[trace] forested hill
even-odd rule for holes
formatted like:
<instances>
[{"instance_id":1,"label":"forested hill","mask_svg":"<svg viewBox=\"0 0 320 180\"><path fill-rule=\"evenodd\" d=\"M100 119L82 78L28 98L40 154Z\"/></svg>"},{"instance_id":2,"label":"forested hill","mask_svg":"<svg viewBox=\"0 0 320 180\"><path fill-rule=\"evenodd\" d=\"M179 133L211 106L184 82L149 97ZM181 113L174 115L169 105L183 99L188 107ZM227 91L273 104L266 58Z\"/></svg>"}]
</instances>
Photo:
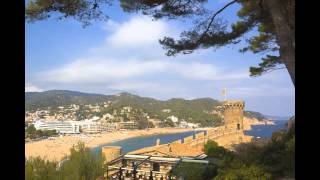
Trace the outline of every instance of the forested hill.
<instances>
[{"instance_id":1,"label":"forested hill","mask_svg":"<svg viewBox=\"0 0 320 180\"><path fill-rule=\"evenodd\" d=\"M193 117L202 118L206 119L209 116L213 116L209 113L221 104L218 100L215 100L211 98L202 98L190 100L187 100L179 98L174 98L164 101L146 97L142 97L128 93L122 93L115 95L106 95L85 93L73 91L61 90L49 90L51 91L39 92L25 92L25 107L26 111L33 111L39 109L45 109L49 107L68 106L72 104L78 104L76 105L87 104L99 104L104 102L111 101L112 103L111 108L119 108L125 106L131 106L135 108L140 108L151 114L159 117L163 117L168 116L168 113L162 111L169 108L171 114L180 117ZM248 111L244 112L251 117L257 117L258 119L262 119L263 115L256 112Z\"/></svg>"},{"instance_id":2,"label":"forested hill","mask_svg":"<svg viewBox=\"0 0 320 180\"><path fill-rule=\"evenodd\" d=\"M113 96L109 96L98 94L94 94L78 92L74 91L62 90L49 90L51 91L37 92L25 92L25 110L30 110L43 109L49 107L67 106L73 104L92 104L104 102L109 100Z\"/></svg>"}]
</instances>

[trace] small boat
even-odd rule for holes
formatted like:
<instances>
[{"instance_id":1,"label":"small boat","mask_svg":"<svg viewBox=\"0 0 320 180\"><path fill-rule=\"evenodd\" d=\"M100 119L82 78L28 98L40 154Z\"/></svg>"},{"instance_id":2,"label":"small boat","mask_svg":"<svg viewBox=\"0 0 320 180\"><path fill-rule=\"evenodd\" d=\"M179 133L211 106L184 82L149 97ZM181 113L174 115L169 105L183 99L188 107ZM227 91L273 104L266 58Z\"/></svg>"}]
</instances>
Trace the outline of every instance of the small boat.
<instances>
[{"instance_id":1,"label":"small boat","mask_svg":"<svg viewBox=\"0 0 320 180\"><path fill-rule=\"evenodd\" d=\"M262 138L258 136L257 139L258 139Z\"/></svg>"}]
</instances>

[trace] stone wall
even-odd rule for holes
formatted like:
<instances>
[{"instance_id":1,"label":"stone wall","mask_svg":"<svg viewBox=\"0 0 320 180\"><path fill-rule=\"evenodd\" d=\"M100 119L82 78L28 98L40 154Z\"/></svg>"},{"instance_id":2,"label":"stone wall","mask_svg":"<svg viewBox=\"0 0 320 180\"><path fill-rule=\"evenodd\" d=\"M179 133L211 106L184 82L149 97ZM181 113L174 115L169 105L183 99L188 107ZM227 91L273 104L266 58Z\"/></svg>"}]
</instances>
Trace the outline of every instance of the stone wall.
<instances>
[{"instance_id":1,"label":"stone wall","mask_svg":"<svg viewBox=\"0 0 320 180\"><path fill-rule=\"evenodd\" d=\"M246 143L251 141L253 137L251 136L244 135L243 133L231 133L226 135L218 137L214 139L213 140L218 143L219 146L222 146L228 149L232 149L233 148L232 145L243 143Z\"/></svg>"},{"instance_id":2,"label":"stone wall","mask_svg":"<svg viewBox=\"0 0 320 180\"><path fill-rule=\"evenodd\" d=\"M182 139L178 139L180 140L173 141L172 143L177 143L182 144Z\"/></svg>"},{"instance_id":3,"label":"stone wall","mask_svg":"<svg viewBox=\"0 0 320 180\"><path fill-rule=\"evenodd\" d=\"M187 144L192 142L193 140L193 136L189 136L185 138L184 139L183 143Z\"/></svg>"},{"instance_id":4,"label":"stone wall","mask_svg":"<svg viewBox=\"0 0 320 180\"><path fill-rule=\"evenodd\" d=\"M195 138L198 139L203 139L205 136L205 132L200 132L196 134L195 133Z\"/></svg>"}]
</instances>

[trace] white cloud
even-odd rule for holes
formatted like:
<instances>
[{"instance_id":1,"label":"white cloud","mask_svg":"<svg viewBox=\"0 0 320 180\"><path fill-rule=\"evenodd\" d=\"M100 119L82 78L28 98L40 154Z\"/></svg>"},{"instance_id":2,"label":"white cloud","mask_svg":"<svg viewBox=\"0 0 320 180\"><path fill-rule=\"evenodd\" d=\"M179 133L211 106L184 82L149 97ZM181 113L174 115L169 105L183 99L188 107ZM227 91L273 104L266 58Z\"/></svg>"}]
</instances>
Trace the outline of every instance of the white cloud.
<instances>
[{"instance_id":1,"label":"white cloud","mask_svg":"<svg viewBox=\"0 0 320 180\"><path fill-rule=\"evenodd\" d=\"M255 85L257 86L238 87L233 87L229 88L229 92L234 96L243 97L278 97L276 96L281 97L294 96L295 92L294 89L290 88L283 87L277 88L272 87L274 86L266 85Z\"/></svg>"},{"instance_id":2,"label":"white cloud","mask_svg":"<svg viewBox=\"0 0 320 180\"><path fill-rule=\"evenodd\" d=\"M146 77L152 75L158 76L173 75L176 77L193 80L236 80L249 78L248 74L238 72L234 73L222 71L222 68L214 66L213 64L208 64L192 61L176 61L160 59L161 60L148 60L128 59L94 58L92 59L88 58L74 61L59 68L40 73L38 77L40 81L42 80L48 82L64 83L83 84L104 83L132 79L140 77Z\"/></svg>"},{"instance_id":3,"label":"white cloud","mask_svg":"<svg viewBox=\"0 0 320 180\"><path fill-rule=\"evenodd\" d=\"M113 31L119 28L120 24L110 19L110 20L107 21L102 28L103 29L109 31Z\"/></svg>"},{"instance_id":4,"label":"white cloud","mask_svg":"<svg viewBox=\"0 0 320 180\"><path fill-rule=\"evenodd\" d=\"M77 60L69 64L67 64L57 69L51 70L46 72L42 72L38 77L45 77L44 80L47 81L65 83L90 83L106 82L112 80L117 80L126 79L139 76L144 75L152 74L164 70L167 65L165 62L157 61L141 61L133 59L132 60L112 59L89 59L85 59Z\"/></svg>"},{"instance_id":5,"label":"white cloud","mask_svg":"<svg viewBox=\"0 0 320 180\"><path fill-rule=\"evenodd\" d=\"M34 85L28 84L26 84L25 88L25 92L39 92L44 91L42 89Z\"/></svg>"},{"instance_id":6,"label":"white cloud","mask_svg":"<svg viewBox=\"0 0 320 180\"><path fill-rule=\"evenodd\" d=\"M197 62L184 62L179 64L178 65L177 63L175 68L178 73L184 77L189 79L204 80L238 80L250 78L248 72L241 71L239 72L235 72L229 71L229 70L222 67L219 67L212 64L201 63Z\"/></svg>"},{"instance_id":7,"label":"white cloud","mask_svg":"<svg viewBox=\"0 0 320 180\"><path fill-rule=\"evenodd\" d=\"M158 43L158 39L162 38L163 36L168 35L169 31L168 25L164 22L160 20L154 21L150 18L145 16L136 16L126 22L119 24L113 22L109 22L106 27L115 29L111 36L107 37L107 44L112 46L121 47L130 47L149 46L147 45Z\"/></svg>"}]
</instances>

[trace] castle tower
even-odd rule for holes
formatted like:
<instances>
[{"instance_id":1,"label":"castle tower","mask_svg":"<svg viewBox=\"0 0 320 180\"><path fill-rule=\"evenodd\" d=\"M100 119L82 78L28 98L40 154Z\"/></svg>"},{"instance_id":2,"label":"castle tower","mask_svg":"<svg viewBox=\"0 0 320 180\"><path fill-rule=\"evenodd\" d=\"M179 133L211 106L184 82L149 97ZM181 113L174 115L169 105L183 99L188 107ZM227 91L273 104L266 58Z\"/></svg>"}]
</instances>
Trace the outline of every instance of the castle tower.
<instances>
[{"instance_id":1,"label":"castle tower","mask_svg":"<svg viewBox=\"0 0 320 180\"><path fill-rule=\"evenodd\" d=\"M240 100L227 100L229 101L225 101L223 105L224 111L223 110L224 117L225 130L236 130L243 131L243 117L244 101Z\"/></svg>"}]
</instances>

